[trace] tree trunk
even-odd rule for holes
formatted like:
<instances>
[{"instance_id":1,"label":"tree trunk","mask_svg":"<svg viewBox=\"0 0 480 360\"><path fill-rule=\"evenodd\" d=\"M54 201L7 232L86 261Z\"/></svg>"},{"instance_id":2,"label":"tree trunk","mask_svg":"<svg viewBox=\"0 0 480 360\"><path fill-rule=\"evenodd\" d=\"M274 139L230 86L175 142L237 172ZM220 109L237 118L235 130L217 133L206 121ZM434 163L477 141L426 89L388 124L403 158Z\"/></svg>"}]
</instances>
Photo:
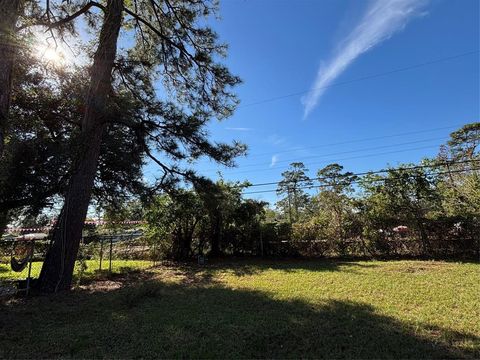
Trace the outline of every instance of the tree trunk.
<instances>
[{"instance_id":1,"label":"tree trunk","mask_svg":"<svg viewBox=\"0 0 480 360\"><path fill-rule=\"evenodd\" d=\"M192 246L194 232L198 222L197 218L193 223L190 229L186 230L184 234L183 244L182 249L182 258L187 260L190 256L192 252L191 246Z\"/></svg>"},{"instance_id":2,"label":"tree trunk","mask_svg":"<svg viewBox=\"0 0 480 360\"><path fill-rule=\"evenodd\" d=\"M211 247L209 255L211 257L217 257L221 255L220 247L221 229L221 215L216 213L214 223L212 228L211 243Z\"/></svg>"},{"instance_id":3,"label":"tree trunk","mask_svg":"<svg viewBox=\"0 0 480 360\"><path fill-rule=\"evenodd\" d=\"M0 211L0 238L1 238L5 231L9 220L8 212L6 211Z\"/></svg>"},{"instance_id":4,"label":"tree trunk","mask_svg":"<svg viewBox=\"0 0 480 360\"><path fill-rule=\"evenodd\" d=\"M119 32L122 21L123 0L108 0L104 20L100 34L99 44L95 55L91 73L91 78L86 103L86 109L82 124L81 140L83 146L78 155L73 174L70 180L62 210L56 227L53 232L52 245L48 252L39 278L38 287L41 292L53 292L70 289L71 285L74 266L81 238L95 177L104 127L104 116L106 109L107 98L111 87L111 73L114 63Z\"/></svg>"},{"instance_id":5,"label":"tree trunk","mask_svg":"<svg viewBox=\"0 0 480 360\"><path fill-rule=\"evenodd\" d=\"M7 127L10 104L12 83L12 70L17 47L15 35L15 28L19 14L22 0L0 0L0 159L3 154Z\"/></svg>"},{"instance_id":6,"label":"tree trunk","mask_svg":"<svg viewBox=\"0 0 480 360\"><path fill-rule=\"evenodd\" d=\"M422 222L420 217L419 217L417 222L420 234L420 236L422 244L422 248L423 256L427 257L431 257L433 255L429 250L429 246L428 235Z\"/></svg>"},{"instance_id":7,"label":"tree trunk","mask_svg":"<svg viewBox=\"0 0 480 360\"><path fill-rule=\"evenodd\" d=\"M292 223L292 217L291 200L290 189L288 189L287 200L288 200L288 204L289 220L291 226Z\"/></svg>"},{"instance_id":8,"label":"tree trunk","mask_svg":"<svg viewBox=\"0 0 480 360\"><path fill-rule=\"evenodd\" d=\"M297 198L297 193L296 184L295 182L295 186L293 190L294 209L295 211L295 219L294 217L295 222L297 222L299 217L298 214L299 210Z\"/></svg>"}]
</instances>

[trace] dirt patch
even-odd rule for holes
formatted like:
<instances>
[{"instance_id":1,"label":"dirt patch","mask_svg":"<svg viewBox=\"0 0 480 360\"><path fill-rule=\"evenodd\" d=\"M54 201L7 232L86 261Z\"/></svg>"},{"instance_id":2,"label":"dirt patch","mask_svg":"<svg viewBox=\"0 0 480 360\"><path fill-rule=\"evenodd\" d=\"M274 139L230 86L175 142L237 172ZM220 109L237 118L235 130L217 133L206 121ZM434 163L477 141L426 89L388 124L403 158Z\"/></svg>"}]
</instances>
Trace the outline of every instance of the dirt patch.
<instances>
[{"instance_id":1,"label":"dirt patch","mask_svg":"<svg viewBox=\"0 0 480 360\"><path fill-rule=\"evenodd\" d=\"M87 285L80 285L77 289L84 290L91 292L95 292L99 291L103 292L115 290L121 288L123 284L119 281L103 280L99 280L101 281L95 281Z\"/></svg>"},{"instance_id":2,"label":"dirt patch","mask_svg":"<svg viewBox=\"0 0 480 360\"><path fill-rule=\"evenodd\" d=\"M146 270L140 270L136 271L125 272L118 274L110 274L106 273L102 274L98 274L95 278L88 280L74 289L76 291L99 292L106 292L116 290L124 287L129 286L138 282L147 281L153 279L156 275L154 272Z\"/></svg>"}]
</instances>

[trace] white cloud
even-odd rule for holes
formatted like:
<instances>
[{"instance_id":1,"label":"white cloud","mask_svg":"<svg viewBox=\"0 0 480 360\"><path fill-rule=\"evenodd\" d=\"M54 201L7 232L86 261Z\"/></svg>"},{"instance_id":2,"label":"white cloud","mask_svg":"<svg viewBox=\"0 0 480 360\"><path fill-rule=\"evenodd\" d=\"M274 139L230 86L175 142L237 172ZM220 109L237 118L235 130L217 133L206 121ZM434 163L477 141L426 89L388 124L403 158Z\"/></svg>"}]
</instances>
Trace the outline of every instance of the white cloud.
<instances>
[{"instance_id":1,"label":"white cloud","mask_svg":"<svg viewBox=\"0 0 480 360\"><path fill-rule=\"evenodd\" d=\"M250 131L254 130L252 128L242 127L227 127L226 130L237 131Z\"/></svg>"},{"instance_id":2,"label":"white cloud","mask_svg":"<svg viewBox=\"0 0 480 360\"><path fill-rule=\"evenodd\" d=\"M272 134L267 137L267 142L273 145L281 145L285 143L286 142L286 138L278 135L276 134Z\"/></svg>"},{"instance_id":3,"label":"white cloud","mask_svg":"<svg viewBox=\"0 0 480 360\"><path fill-rule=\"evenodd\" d=\"M279 158L278 155L273 155L271 159L271 162L270 167L276 166L275 165L278 161Z\"/></svg>"},{"instance_id":4,"label":"white cloud","mask_svg":"<svg viewBox=\"0 0 480 360\"><path fill-rule=\"evenodd\" d=\"M327 62L321 65L311 90L302 100L304 107L304 119L308 116L315 107L328 86L358 57L383 41L387 40L395 33L403 29L411 18L421 14L421 9L429 0L372 0L360 21L346 38L341 42L332 58Z\"/></svg>"}]
</instances>

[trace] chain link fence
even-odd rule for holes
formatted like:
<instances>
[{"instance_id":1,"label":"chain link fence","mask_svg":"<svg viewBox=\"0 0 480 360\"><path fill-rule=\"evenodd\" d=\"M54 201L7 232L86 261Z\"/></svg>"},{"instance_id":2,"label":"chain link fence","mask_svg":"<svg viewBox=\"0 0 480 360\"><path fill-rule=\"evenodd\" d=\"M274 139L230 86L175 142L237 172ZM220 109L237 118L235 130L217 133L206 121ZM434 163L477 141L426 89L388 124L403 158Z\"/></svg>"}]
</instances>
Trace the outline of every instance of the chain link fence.
<instances>
[{"instance_id":1,"label":"chain link fence","mask_svg":"<svg viewBox=\"0 0 480 360\"><path fill-rule=\"evenodd\" d=\"M155 251L155 247L146 239L142 230L137 230L114 234L90 234L82 238L75 267L74 276L77 284L95 274L102 273L120 273L125 271L150 267L158 261ZM50 245L50 240L46 234L28 234L19 236L10 235L4 236L0 241L0 295L5 292L11 292L13 288L26 286L28 278L35 279L39 277L44 258Z\"/></svg>"}]
</instances>

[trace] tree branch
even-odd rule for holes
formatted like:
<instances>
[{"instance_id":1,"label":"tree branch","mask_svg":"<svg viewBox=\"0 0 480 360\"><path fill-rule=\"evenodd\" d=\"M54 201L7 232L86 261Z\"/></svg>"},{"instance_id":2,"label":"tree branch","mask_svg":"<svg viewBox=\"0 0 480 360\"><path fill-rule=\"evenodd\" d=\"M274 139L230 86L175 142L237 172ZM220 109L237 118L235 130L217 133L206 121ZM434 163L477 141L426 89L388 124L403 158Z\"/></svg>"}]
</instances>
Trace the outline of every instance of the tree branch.
<instances>
[{"instance_id":1,"label":"tree branch","mask_svg":"<svg viewBox=\"0 0 480 360\"><path fill-rule=\"evenodd\" d=\"M131 16L136 20L141 23L142 23L155 33L155 34L161 38L169 44L177 49L188 58L198 66L200 67L200 66L193 56L193 55L188 52L183 45L178 44L173 41L169 38L163 34L149 22L134 12L125 7L124 11Z\"/></svg>"},{"instance_id":2,"label":"tree branch","mask_svg":"<svg viewBox=\"0 0 480 360\"><path fill-rule=\"evenodd\" d=\"M33 26L46 26L50 30L61 26L73 20L82 15L88 11L93 7L96 7L100 9L105 12L106 8L101 4L94 1L90 1L84 5L84 6L74 13L65 17L65 18L59 20L52 23L48 18L47 21L40 19L35 22L29 24L25 24L17 28L17 31L20 31L26 28Z\"/></svg>"}]
</instances>

